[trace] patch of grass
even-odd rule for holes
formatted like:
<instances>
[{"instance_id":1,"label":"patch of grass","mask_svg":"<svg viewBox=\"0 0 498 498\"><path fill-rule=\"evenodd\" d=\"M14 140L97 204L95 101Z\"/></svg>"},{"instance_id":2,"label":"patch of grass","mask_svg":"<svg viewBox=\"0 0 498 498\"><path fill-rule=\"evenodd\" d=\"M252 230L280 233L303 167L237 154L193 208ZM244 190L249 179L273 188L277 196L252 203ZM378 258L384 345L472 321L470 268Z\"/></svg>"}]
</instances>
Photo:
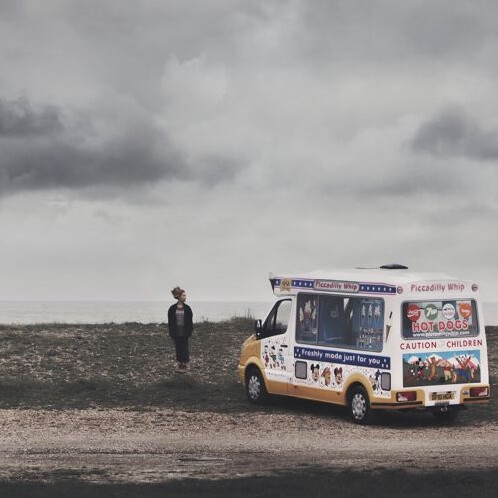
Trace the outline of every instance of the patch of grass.
<instances>
[{"instance_id":1,"label":"patch of grass","mask_svg":"<svg viewBox=\"0 0 498 498\"><path fill-rule=\"evenodd\" d=\"M252 320L238 317L224 322L196 324L191 344L191 364L189 373L180 376L175 370L174 345L167 333L167 324L141 324L137 323L90 325L67 325L63 324L18 326L0 326L0 354L3 360L0 366L0 408L14 407L63 408L97 406L108 407L132 406L136 408L154 406L183 408L203 405L209 409L227 410L233 399L239 398L245 404L242 387L237 383L236 372L240 347L244 339L252 333ZM26 372L22 377L17 375L19 371Z\"/></svg>"},{"instance_id":2,"label":"patch of grass","mask_svg":"<svg viewBox=\"0 0 498 498\"><path fill-rule=\"evenodd\" d=\"M43 383L33 377L29 375L21 375L17 377L5 376L7 377L0 377L0 393L4 394L21 392L24 391L29 391L35 389L39 389Z\"/></svg>"}]
</instances>

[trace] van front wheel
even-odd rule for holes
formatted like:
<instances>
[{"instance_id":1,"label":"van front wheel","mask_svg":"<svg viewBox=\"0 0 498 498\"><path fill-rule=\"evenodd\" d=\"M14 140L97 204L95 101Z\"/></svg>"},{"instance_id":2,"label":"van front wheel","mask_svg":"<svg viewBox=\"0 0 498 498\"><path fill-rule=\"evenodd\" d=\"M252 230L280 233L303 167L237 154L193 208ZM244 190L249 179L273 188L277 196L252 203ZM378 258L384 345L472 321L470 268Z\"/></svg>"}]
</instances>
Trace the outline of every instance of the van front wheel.
<instances>
[{"instance_id":1,"label":"van front wheel","mask_svg":"<svg viewBox=\"0 0 498 498\"><path fill-rule=\"evenodd\" d=\"M246 376L246 381L245 385L247 398L253 403L262 404L266 402L268 398L268 394L265 385L264 380L259 370L259 369L252 367L248 372Z\"/></svg>"},{"instance_id":2,"label":"van front wheel","mask_svg":"<svg viewBox=\"0 0 498 498\"><path fill-rule=\"evenodd\" d=\"M367 391L361 386L356 386L351 389L349 396L349 407L350 415L353 421L358 424L367 424L371 422L372 418L370 403Z\"/></svg>"}]
</instances>

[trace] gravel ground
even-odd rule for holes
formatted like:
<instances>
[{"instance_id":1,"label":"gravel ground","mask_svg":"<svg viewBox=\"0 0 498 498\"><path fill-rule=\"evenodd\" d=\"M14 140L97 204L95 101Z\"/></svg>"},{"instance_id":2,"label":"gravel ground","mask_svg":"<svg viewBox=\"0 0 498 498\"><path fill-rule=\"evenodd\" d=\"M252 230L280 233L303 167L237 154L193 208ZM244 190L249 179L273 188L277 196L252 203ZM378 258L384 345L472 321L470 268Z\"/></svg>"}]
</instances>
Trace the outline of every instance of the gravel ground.
<instances>
[{"instance_id":1,"label":"gravel ground","mask_svg":"<svg viewBox=\"0 0 498 498\"><path fill-rule=\"evenodd\" d=\"M284 470L300 469L304 466L336 469L377 470L399 469L421 473L442 470L490 470L498 468L498 424L490 424L472 427L458 426L443 427L425 419L407 428L406 420L384 425L366 427L353 425L347 420L292 413L288 414L254 413L241 416L216 413L193 413L163 409L147 412L116 410L1 410L0 480L36 479L49 481L56 476L76 477L93 482L161 482L172 479L198 478L219 479L228 476L236 477L272 474Z\"/></svg>"},{"instance_id":2,"label":"gravel ground","mask_svg":"<svg viewBox=\"0 0 498 498\"><path fill-rule=\"evenodd\" d=\"M90 325L0 326L0 497L148 496L189 497L196 496L286 496L378 496L498 496L498 401L494 395L497 385L498 327L487 328L492 395L489 406L475 406L462 413L455 425L438 425L429 413L386 413L378 424L366 427L353 425L342 407L278 397L267 407L249 405L235 373L240 345L252 328L249 320L235 320L218 324L200 324L192 341L192 372L181 377L173 373L173 349L160 324Z\"/></svg>"}]
</instances>

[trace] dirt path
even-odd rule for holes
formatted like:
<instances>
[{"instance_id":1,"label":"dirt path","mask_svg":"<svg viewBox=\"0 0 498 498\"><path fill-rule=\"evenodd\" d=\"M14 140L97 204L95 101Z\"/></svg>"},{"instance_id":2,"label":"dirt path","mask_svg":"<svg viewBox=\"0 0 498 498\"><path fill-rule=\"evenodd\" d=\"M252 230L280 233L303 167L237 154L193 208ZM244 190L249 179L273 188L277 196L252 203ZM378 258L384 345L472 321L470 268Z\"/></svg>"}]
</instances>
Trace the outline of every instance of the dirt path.
<instances>
[{"instance_id":1,"label":"dirt path","mask_svg":"<svg viewBox=\"0 0 498 498\"><path fill-rule=\"evenodd\" d=\"M241 416L206 412L181 412L163 409L147 412L116 410L76 410L54 411L30 410L0 410L0 480L23 479L38 480L73 477L93 482L149 483L189 477L210 479L268 474L305 467L366 470L400 469L418 472L444 470L490 470L498 468L498 423L491 423L470 427L463 425L441 427L431 422L412 425L356 426L345 420L301 414L264 413L256 412Z\"/></svg>"}]
</instances>

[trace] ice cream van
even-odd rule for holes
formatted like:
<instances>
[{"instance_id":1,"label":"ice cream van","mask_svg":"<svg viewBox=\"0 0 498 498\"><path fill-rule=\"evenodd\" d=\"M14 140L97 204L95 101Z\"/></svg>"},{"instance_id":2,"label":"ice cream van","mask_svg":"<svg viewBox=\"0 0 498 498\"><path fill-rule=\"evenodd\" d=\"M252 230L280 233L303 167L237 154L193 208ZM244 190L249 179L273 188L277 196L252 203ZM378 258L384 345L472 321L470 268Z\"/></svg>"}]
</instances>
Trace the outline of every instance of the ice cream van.
<instances>
[{"instance_id":1,"label":"ice cream van","mask_svg":"<svg viewBox=\"0 0 498 498\"><path fill-rule=\"evenodd\" d=\"M264 321L256 320L255 333L244 342L239 361L238 372L249 400L255 403L263 403L270 394L292 396L347 406L352 420L357 423L367 424L378 410L402 410L411 409L430 410L438 420L452 420L459 410L471 405L488 403L490 398L487 351L482 309L476 283L463 281L441 274L415 273L403 265L391 264L376 268L313 272L304 274L270 275L270 283L277 299Z\"/></svg>"}]
</instances>

